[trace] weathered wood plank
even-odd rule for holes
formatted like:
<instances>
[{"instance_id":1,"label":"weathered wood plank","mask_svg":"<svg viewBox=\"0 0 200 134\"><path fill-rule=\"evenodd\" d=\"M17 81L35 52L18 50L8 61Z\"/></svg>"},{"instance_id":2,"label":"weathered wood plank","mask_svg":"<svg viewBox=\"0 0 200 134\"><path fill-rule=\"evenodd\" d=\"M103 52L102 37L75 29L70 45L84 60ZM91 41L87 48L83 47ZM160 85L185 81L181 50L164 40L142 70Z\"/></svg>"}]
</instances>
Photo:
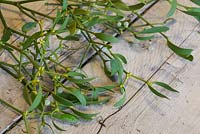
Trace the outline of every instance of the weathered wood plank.
<instances>
[{"instance_id":1,"label":"weathered wood plank","mask_svg":"<svg viewBox=\"0 0 200 134\"><path fill-rule=\"evenodd\" d=\"M200 55L198 42L200 41L199 34L198 32L194 32L183 44L184 47L190 47L195 50L193 54L196 59L191 63L186 61L174 55L168 60L166 62L152 79L152 81L163 81L170 84L173 87L177 89L181 93L176 94L169 92L165 90L159 90L161 91L171 98L171 100L167 100L156 97L151 93L147 87L143 88L127 106L120 112L116 115L111 118L106 124L107 127L103 129L102 133L122 133L127 134L131 133L138 134L140 133L145 134L151 133L152 134L200 134L200 123L199 125L200 116L199 118L200 109L197 105L200 103L199 94L200 94L199 87L200 74L199 70L200 64L200 60L199 62ZM200 27L194 30L199 31Z\"/></svg>"},{"instance_id":2,"label":"weathered wood plank","mask_svg":"<svg viewBox=\"0 0 200 134\"><path fill-rule=\"evenodd\" d=\"M122 40L120 43L116 44L113 45L114 51L119 52L123 54L128 58L129 64L127 67L130 71L146 79L147 79L156 72L159 68L167 59L170 55L171 53L164 44L166 42L158 38L157 39L152 41L151 46L150 44L149 49L143 48L141 47L149 44L148 42L143 44L133 44L132 49L129 48L131 48L128 43ZM173 41L180 45L192 32L194 27L198 24L197 23L193 18L192 20L188 22L184 20L191 17L186 16L179 12L176 13L177 22L169 28L171 28L171 30L166 34L173 36ZM69 133L73 134L80 133L96 133L99 127L98 121L98 117L95 122L82 124L77 128L72 126L71 127L65 124L64 125L60 124L61 125L65 128L67 129L67 131L62 133ZM166 2L161 2L158 4L149 11L144 17L148 17L151 21L157 22L162 16L166 14L169 8ZM140 82L138 85L138 83L134 81L130 81L127 85L127 93L128 97L129 97L137 91L142 85ZM101 109L101 114L104 118L105 117L114 111L115 111L112 106L113 102L112 104L106 106ZM117 114L113 119L109 121L113 123L112 125L119 124L123 123L121 121L117 121L115 120L119 117L118 116ZM125 130L121 131L117 131L119 126L114 128L115 131L109 131L111 132L103 131L103 133L125 133ZM160 13L155 16L155 12L159 12ZM132 109L131 105L130 107L126 110L130 111L128 109ZM112 126L110 126L106 124L108 123L105 124L108 128ZM132 130L128 129L127 128L126 134L127 132ZM121 46L123 43L123 47ZM90 68L89 71L91 71ZM183 1L186 2L188 1ZM152 49L153 46L153 51ZM94 73L97 71L93 72ZM121 116L123 115L118 115Z\"/></svg>"}]
</instances>

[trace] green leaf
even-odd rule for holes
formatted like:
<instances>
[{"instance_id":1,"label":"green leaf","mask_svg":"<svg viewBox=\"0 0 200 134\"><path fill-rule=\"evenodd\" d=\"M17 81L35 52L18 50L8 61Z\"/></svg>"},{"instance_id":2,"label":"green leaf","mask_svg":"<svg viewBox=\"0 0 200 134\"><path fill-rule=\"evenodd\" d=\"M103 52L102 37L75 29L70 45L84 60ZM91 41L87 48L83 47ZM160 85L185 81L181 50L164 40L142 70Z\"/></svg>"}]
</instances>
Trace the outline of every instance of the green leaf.
<instances>
[{"instance_id":1,"label":"green leaf","mask_svg":"<svg viewBox=\"0 0 200 134\"><path fill-rule=\"evenodd\" d=\"M9 40L12 34L10 30L8 29L4 29L3 32L3 36L1 37L1 41L6 42Z\"/></svg>"},{"instance_id":2,"label":"green leaf","mask_svg":"<svg viewBox=\"0 0 200 134\"><path fill-rule=\"evenodd\" d=\"M57 12L56 17L54 20L52 28L53 29L60 20L62 15L62 14L58 8Z\"/></svg>"},{"instance_id":3,"label":"green leaf","mask_svg":"<svg viewBox=\"0 0 200 134\"><path fill-rule=\"evenodd\" d=\"M74 20L69 26L69 30L71 35L73 35L76 31L76 22Z\"/></svg>"},{"instance_id":4,"label":"green leaf","mask_svg":"<svg viewBox=\"0 0 200 134\"><path fill-rule=\"evenodd\" d=\"M84 119L89 120L93 120L91 119L97 115L98 114L91 114L83 112L80 111L74 108L72 108L70 109L74 112L73 113Z\"/></svg>"},{"instance_id":5,"label":"green leaf","mask_svg":"<svg viewBox=\"0 0 200 134\"><path fill-rule=\"evenodd\" d=\"M69 35L65 37L62 37L58 35L56 35L58 39L62 40L75 41L79 41L79 37L74 35Z\"/></svg>"},{"instance_id":6,"label":"green leaf","mask_svg":"<svg viewBox=\"0 0 200 134\"><path fill-rule=\"evenodd\" d=\"M35 22L29 22L27 23L22 26L22 32L26 33L31 30L37 26L37 23Z\"/></svg>"},{"instance_id":7,"label":"green leaf","mask_svg":"<svg viewBox=\"0 0 200 134\"><path fill-rule=\"evenodd\" d=\"M7 42L10 38L12 34L10 30L8 29L4 29L2 38L1 39L2 42Z\"/></svg>"},{"instance_id":8,"label":"green leaf","mask_svg":"<svg viewBox=\"0 0 200 134\"><path fill-rule=\"evenodd\" d=\"M120 66L121 66L118 60L114 59L113 58L110 62L111 66L110 64L111 68L111 76L112 76L118 72L119 69L120 71Z\"/></svg>"},{"instance_id":9,"label":"green leaf","mask_svg":"<svg viewBox=\"0 0 200 134\"><path fill-rule=\"evenodd\" d=\"M116 0L112 0L113 6L118 9L126 11L129 11L129 7L123 2L120 0L114 1Z\"/></svg>"},{"instance_id":10,"label":"green leaf","mask_svg":"<svg viewBox=\"0 0 200 134\"><path fill-rule=\"evenodd\" d=\"M124 92L122 97L119 101L114 104L114 108L115 107L119 108L120 107L125 103L126 99L126 93Z\"/></svg>"},{"instance_id":11,"label":"green leaf","mask_svg":"<svg viewBox=\"0 0 200 134\"><path fill-rule=\"evenodd\" d=\"M9 40L12 34L10 30L8 29L4 29L2 39L1 37L1 41L6 42Z\"/></svg>"},{"instance_id":12,"label":"green leaf","mask_svg":"<svg viewBox=\"0 0 200 134\"><path fill-rule=\"evenodd\" d=\"M200 0L191 0L192 2L200 6Z\"/></svg>"},{"instance_id":13,"label":"green leaf","mask_svg":"<svg viewBox=\"0 0 200 134\"><path fill-rule=\"evenodd\" d=\"M95 79L94 78L82 79L80 79L68 78L69 80L75 83L79 84L83 84L91 81Z\"/></svg>"},{"instance_id":14,"label":"green leaf","mask_svg":"<svg viewBox=\"0 0 200 134\"><path fill-rule=\"evenodd\" d=\"M33 111L36 107L37 108L42 100L42 89L43 88L39 87L39 90L36 97L35 98L33 102L29 108L28 111L29 112Z\"/></svg>"},{"instance_id":15,"label":"green leaf","mask_svg":"<svg viewBox=\"0 0 200 134\"><path fill-rule=\"evenodd\" d=\"M190 15L194 17L200 16L200 10L199 12L196 8L196 10L192 9L185 11L181 11L184 12L186 14Z\"/></svg>"},{"instance_id":16,"label":"green leaf","mask_svg":"<svg viewBox=\"0 0 200 134\"><path fill-rule=\"evenodd\" d=\"M42 32L41 31L39 32L34 33L31 37L29 37L23 44L22 42L23 48L23 50L27 49L32 46L32 43L38 39L41 35Z\"/></svg>"},{"instance_id":17,"label":"green leaf","mask_svg":"<svg viewBox=\"0 0 200 134\"><path fill-rule=\"evenodd\" d=\"M95 104L99 105L107 103L111 98L112 97L105 97L100 99L94 100L93 98L91 99L87 99L87 104L90 105L92 104L95 105L93 104L97 105Z\"/></svg>"},{"instance_id":18,"label":"green leaf","mask_svg":"<svg viewBox=\"0 0 200 134\"><path fill-rule=\"evenodd\" d=\"M62 10L64 11L67 10L67 4L68 0L63 0Z\"/></svg>"},{"instance_id":19,"label":"green leaf","mask_svg":"<svg viewBox=\"0 0 200 134\"><path fill-rule=\"evenodd\" d=\"M170 4L171 4L171 6L170 10L167 15L167 17L168 17L172 16L175 12L177 7L177 0L172 0Z\"/></svg>"},{"instance_id":20,"label":"green leaf","mask_svg":"<svg viewBox=\"0 0 200 134\"><path fill-rule=\"evenodd\" d=\"M66 74L71 77L79 76L83 78L87 77L83 74L78 72L71 71Z\"/></svg>"},{"instance_id":21,"label":"green leaf","mask_svg":"<svg viewBox=\"0 0 200 134\"><path fill-rule=\"evenodd\" d=\"M127 60L126 59L123 55L116 53L113 55L118 58L125 64L127 64Z\"/></svg>"},{"instance_id":22,"label":"green leaf","mask_svg":"<svg viewBox=\"0 0 200 134\"><path fill-rule=\"evenodd\" d=\"M153 35L151 36L141 36L135 35L135 38L142 41L150 40L155 37Z\"/></svg>"},{"instance_id":23,"label":"green leaf","mask_svg":"<svg viewBox=\"0 0 200 134\"><path fill-rule=\"evenodd\" d=\"M74 115L69 113L64 112L66 113L56 112L58 113L55 113L51 116L62 121L72 123L76 123L80 120Z\"/></svg>"},{"instance_id":24,"label":"green leaf","mask_svg":"<svg viewBox=\"0 0 200 134\"><path fill-rule=\"evenodd\" d=\"M168 46L174 53L183 58L191 61L193 60L193 56L191 54L193 50L191 49L182 48L175 45L170 41L168 39L167 44Z\"/></svg>"},{"instance_id":25,"label":"green leaf","mask_svg":"<svg viewBox=\"0 0 200 134\"><path fill-rule=\"evenodd\" d=\"M148 85L149 88L152 92L154 94L157 96L160 96L158 97L169 99L168 97L162 94L153 88L152 86Z\"/></svg>"},{"instance_id":26,"label":"green leaf","mask_svg":"<svg viewBox=\"0 0 200 134\"><path fill-rule=\"evenodd\" d=\"M152 82L152 83L160 86L170 91L174 92L178 92L178 91L172 88L172 87L165 83L161 82Z\"/></svg>"},{"instance_id":27,"label":"green leaf","mask_svg":"<svg viewBox=\"0 0 200 134\"><path fill-rule=\"evenodd\" d=\"M186 10L188 11L182 11L181 9L182 12L188 15L192 16L200 22L200 8L192 7L187 7Z\"/></svg>"},{"instance_id":28,"label":"green leaf","mask_svg":"<svg viewBox=\"0 0 200 134\"><path fill-rule=\"evenodd\" d=\"M98 94L105 93L107 91L114 93L115 92L111 90L113 89L117 86L115 85L107 85L109 86L96 87L93 89L92 96L94 98L96 98L100 95Z\"/></svg>"},{"instance_id":29,"label":"green leaf","mask_svg":"<svg viewBox=\"0 0 200 134\"><path fill-rule=\"evenodd\" d=\"M115 8L109 7L107 7L107 11L108 10L114 13L115 13L119 16L125 16L125 15L122 11Z\"/></svg>"},{"instance_id":30,"label":"green leaf","mask_svg":"<svg viewBox=\"0 0 200 134\"><path fill-rule=\"evenodd\" d=\"M62 131L66 131L67 130L60 128L52 119L52 123L54 127L58 130Z\"/></svg>"},{"instance_id":31,"label":"green leaf","mask_svg":"<svg viewBox=\"0 0 200 134\"><path fill-rule=\"evenodd\" d=\"M110 62L111 70L111 76L112 76L117 73L118 73L118 82L121 83L122 81L122 77L124 69L122 64L120 60L117 58L113 59L112 58Z\"/></svg>"},{"instance_id":32,"label":"green leaf","mask_svg":"<svg viewBox=\"0 0 200 134\"><path fill-rule=\"evenodd\" d=\"M27 87L27 85L25 85L25 87L23 89L23 96L26 102L30 105L31 105L31 99L30 95L29 90Z\"/></svg>"},{"instance_id":33,"label":"green leaf","mask_svg":"<svg viewBox=\"0 0 200 134\"><path fill-rule=\"evenodd\" d=\"M96 87L95 86L95 90L98 90L98 92L102 92L107 91L113 92L112 89L113 89L118 85L106 85L108 86Z\"/></svg>"},{"instance_id":34,"label":"green leaf","mask_svg":"<svg viewBox=\"0 0 200 134\"><path fill-rule=\"evenodd\" d=\"M68 106L74 106L74 104L70 101L64 98L54 94L52 94L53 98L58 102L63 105Z\"/></svg>"},{"instance_id":35,"label":"green leaf","mask_svg":"<svg viewBox=\"0 0 200 134\"><path fill-rule=\"evenodd\" d=\"M115 43L119 42L119 38L118 40L117 38L107 34L101 33L94 33L94 34L96 37L97 38L103 41L112 42L110 43Z\"/></svg>"},{"instance_id":36,"label":"green leaf","mask_svg":"<svg viewBox=\"0 0 200 134\"><path fill-rule=\"evenodd\" d=\"M61 31L65 29L69 21L69 17L66 17L63 23L59 29L57 30Z\"/></svg>"},{"instance_id":37,"label":"green leaf","mask_svg":"<svg viewBox=\"0 0 200 134\"><path fill-rule=\"evenodd\" d=\"M87 15L89 12L86 10L78 8L76 8L73 13L75 15Z\"/></svg>"},{"instance_id":38,"label":"green leaf","mask_svg":"<svg viewBox=\"0 0 200 134\"><path fill-rule=\"evenodd\" d=\"M98 16L96 17L94 17L90 20L89 21L87 24L87 27L91 27L95 25L100 23L100 20Z\"/></svg>"},{"instance_id":39,"label":"green leaf","mask_svg":"<svg viewBox=\"0 0 200 134\"><path fill-rule=\"evenodd\" d=\"M140 9L143 7L144 7L145 4L143 3L139 3L134 5L129 6L129 9L133 11Z\"/></svg>"},{"instance_id":40,"label":"green leaf","mask_svg":"<svg viewBox=\"0 0 200 134\"><path fill-rule=\"evenodd\" d=\"M68 92L74 96L79 100L81 104L85 106L87 103L87 102L84 96L81 92L80 89L69 88L65 90L67 90L67 92Z\"/></svg>"},{"instance_id":41,"label":"green leaf","mask_svg":"<svg viewBox=\"0 0 200 134\"><path fill-rule=\"evenodd\" d=\"M154 33L165 32L169 30L169 28L165 26L156 26L151 28L145 29L142 31L138 33L140 34L150 34Z\"/></svg>"}]
</instances>

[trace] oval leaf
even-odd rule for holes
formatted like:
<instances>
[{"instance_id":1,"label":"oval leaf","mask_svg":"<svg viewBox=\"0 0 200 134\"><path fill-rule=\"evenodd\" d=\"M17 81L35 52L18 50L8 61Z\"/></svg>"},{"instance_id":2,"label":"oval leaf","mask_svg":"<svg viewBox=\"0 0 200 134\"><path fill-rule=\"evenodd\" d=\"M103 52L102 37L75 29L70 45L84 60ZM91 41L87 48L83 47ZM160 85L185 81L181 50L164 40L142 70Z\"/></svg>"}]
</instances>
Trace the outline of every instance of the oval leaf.
<instances>
[{"instance_id":1,"label":"oval leaf","mask_svg":"<svg viewBox=\"0 0 200 134\"><path fill-rule=\"evenodd\" d=\"M121 0L117 0L117 1L112 0L113 6L118 9L120 9L125 11L129 11L129 7L123 2Z\"/></svg>"},{"instance_id":2,"label":"oval leaf","mask_svg":"<svg viewBox=\"0 0 200 134\"><path fill-rule=\"evenodd\" d=\"M144 3L140 3L138 4L129 6L129 9L133 11L140 9L143 7L144 7L145 4Z\"/></svg>"},{"instance_id":3,"label":"oval leaf","mask_svg":"<svg viewBox=\"0 0 200 134\"><path fill-rule=\"evenodd\" d=\"M61 104L67 106L74 106L74 104L70 101L64 98L54 94L52 94L53 98Z\"/></svg>"},{"instance_id":4,"label":"oval leaf","mask_svg":"<svg viewBox=\"0 0 200 134\"><path fill-rule=\"evenodd\" d=\"M116 53L114 55L115 57L120 59L124 64L127 64L127 60L126 59L123 55Z\"/></svg>"},{"instance_id":5,"label":"oval leaf","mask_svg":"<svg viewBox=\"0 0 200 134\"><path fill-rule=\"evenodd\" d=\"M76 97L80 102L81 104L85 106L87 102L84 96L81 92L80 89L76 89L68 88L70 89L66 89L69 93Z\"/></svg>"},{"instance_id":6,"label":"oval leaf","mask_svg":"<svg viewBox=\"0 0 200 134\"><path fill-rule=\"evenodd\" d=\"M62 121L71 123L75 123L79 121L79 120L75 115L64 112L66 113L63 113L58 112L56 113L55 113L51 116Z\"/></svg>"},{"instance_id":7,"label":"oval leaf","mask_svg":"<svg viewBox=\"0 0 200 134\"><path fill-rule=\"evenodd\" d=\"M114 104L114 108L115 107L119 108L120 107L125 103L126 97L126 93L124 93L122 97L119 101Z\"/></svg>"},{"instance_id":8,"label":"oval leaf","mask_svg":"<svg viewBox=\"0 0 200 134\"><path fill-rule=\"evenodd\" d=\"M155 37L153 36L139 36L135 35L135 38L142 41L150 40Z\"/></svg>"},{"instance_id":9,"label":"oval leaf","mask_svg":"<svg viewBox=\"0 0 200 134\"><path fill-rule=\"evenodd\" d=\"M67 130L60 128L52 119L52 123L54 127L58 130L62 131L66 131Z\"/></svg>"},{"instance_id":10,"label":"oval leaf","mask_svg":"<svg viewBox=\"0 0 200 134\"><path fill-rule=\"evenodd\" d=\"M119 42L119 38L118 40L117 38L107 34L101 33L94 33L94 34L96 37L97 38L103 41L112 42L110 43L115 43Z\"/></svg>"},{"instance_id":11,"label":"oval leaf","mask_svg":"<svg viewBox=\"0 0 200 134\"><path fill-rule=\"evenodd\" d=\"M6 42L9 40L12 34L10 30L8 29L4 29L2 39L1 37L1 41Z\"/></svg>"},{"instance_id":12,"label":"oval leaf","mask_svg":"<svg viewBox=\"0 0 200 134\"><path fill-rule=\"evenodd\" d=\"M175 53L181 57L188 60L192 61L193 60L193 56L191 54L193 50L191 49L189 49L181 48L175 45L170 41L168 39L167 43L168 47Z\"/></svg>"},{"instance_id":13,"label":"oval leaf","mask_svg":"<svg viewBox=\"0 0 200 134\"><path fill-rule=\"evenodd\" d=\"M25 33L31 30L36 27L37 23L35 22L29 22L25 24L22 26L22 31Z\"/></svg>"},{"instance_id":14,"label":"oval leaf","mask_svg":"<svg viewBox=\"0 0 200 134\"><path fill-rule=\"evenodd\" d=\"M161 82L154 82L152 83L160 86L170 91L174 92L178 92L178 91L172 88L172 87L165 83Z\"/></svg>"},{"instance_id":15,"label":"oval leaf","mask_svg":"<svg viewBox=\"0 0 200 134\"><path fill-rule=\"evenodd\" d=\"M42 99L42 88L40 87L36 97L35 98L33 102L29 108L28 111L29 112L33 111L34 109L38 107Z\"/></svg>"},{"instance_id":16,"label":"oval leaf","mask_svg":"<svg viewBox=\"0 0 200 134\"><path fill-rule=\"evenodd\" d=\"M152 93L159 97L169 99L168 97L162 94L153 88L152 86L148 85L149 89L153 92Z\"/></svg>"},{"instance_id":17,"label":"oval leaf","mask_svg":"<svg viewBox=\"0 0 200 134\"><path fill-rule=\"evenodd\" d=\"M192 2L200 6L200 0L191 0Z\"/></svg>"},{"instance_id":18,"label":"oval leaf","mask_svg":"<svg viewBox=\"0 0 200 134\"><path fill-rule=\"evenodd\" d=\"M169 30L169 28L165 26L157 26L155 27L150 28L146 29L142 30L144 31L139 32L139 34L150 34L154 33L165 32Z\"/></svg>"},{"instance_id":19,"label":"oval leaf","mask_svg":"<svg viewBox=\"0 0 200 134\"><path fill-rule=\"evenodd\" d=\"M175 13L177 5L177 0L172 0L171 2L171 6L170 10L167 15L169 17L173 15Z\"/></svg>"},{"instance_id":20,"label":"oval leaf","mask_svg":"<svg viewBox=\"0 0 200 134\"><path fill-rule=\"evenodd\" d=\"M84 119L89 120L90 120L98 114L91 114L83 112L80 111L74 108L71 108L71 109L74 113L75 114Z\"/></svg>"}]
</instances>

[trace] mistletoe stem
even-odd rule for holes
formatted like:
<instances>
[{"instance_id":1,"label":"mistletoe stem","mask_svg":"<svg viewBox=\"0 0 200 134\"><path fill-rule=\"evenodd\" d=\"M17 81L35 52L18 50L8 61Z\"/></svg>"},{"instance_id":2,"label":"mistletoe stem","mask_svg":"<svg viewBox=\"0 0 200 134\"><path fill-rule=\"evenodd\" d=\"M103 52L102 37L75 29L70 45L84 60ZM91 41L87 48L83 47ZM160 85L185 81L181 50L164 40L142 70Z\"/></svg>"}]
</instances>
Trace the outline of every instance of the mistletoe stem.
<instances>
[{"instance_id":1,"label":"mistletoe stem","mask_svg":"<svg viewBox=\"0 0 200 134\"><path fill-rule=\"evenodd\" d=\"M0 98L0 102L7 106L11 108L20 114L24 114L22 113L24 112L19 109L15 107L7 102Z\"/></svg>"}]
</instances>

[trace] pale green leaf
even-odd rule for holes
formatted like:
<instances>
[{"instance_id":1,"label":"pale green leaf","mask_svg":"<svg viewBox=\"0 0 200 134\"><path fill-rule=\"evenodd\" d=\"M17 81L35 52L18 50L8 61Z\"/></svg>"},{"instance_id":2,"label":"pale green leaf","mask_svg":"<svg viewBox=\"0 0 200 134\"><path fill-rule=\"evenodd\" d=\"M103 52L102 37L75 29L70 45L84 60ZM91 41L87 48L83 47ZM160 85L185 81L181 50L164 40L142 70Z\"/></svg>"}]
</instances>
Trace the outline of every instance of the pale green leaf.
<instances>
[{"instance_id":1,"label":"pale green leaf","mask_svg":"<svg viewBox=\"0 0 200 134\"><path fill-rule=\"evenodd\" d=\"M154 26L154 27L146 29L142 30L144 31L139 32L139 34L151 34L156 33L165 32L169 30L169 28L165 26Z\"/></svg>"},{"instance_id":2,"label":"pale green leaf","mask_svg":"<svg viewBox=\"0 0 200 134\"><path fill-rule=\"evenodd\" d=\"M168 17L172 16L175 12L177 7L177 0L172 0L170 4L171 4L171 7L167 15Z\"/></svg>"},{"instance_id":3,"label":"pale green leaf","mask_svg":"<svg viewBox=\"0 0 200 134\"><path fill-rule=\"evenodd\" d=\"M37 26L37 23L35 22L29 22L25 24L22 26L22 31L25 33L31 30Z\"/></svg>"},{"instance_id":4,"label":"pale green leaf","mask_svg":"<svg viewBox=\"0 0 200 134\"><path fill-rule=\"evenodd\" d=\"M118 40L116 37L111 36L113 35L110 35L102 33L94 33L95 36L99 39L103 41L112 42L110 43L115 43L119 42L119 38Z\"/></svg>"},{"instance_id":5,"label":"pale green leaf","mask_svg":"<svg viewBox=\"0 0 200 134\"><path fill-rule=\"evenodd\" d=\"M191 49L182 48L175 45L170 41L168 39L167 43L168 47L175 53L179 56L185 59L192 61L193 60L193 56L191 54L193 50Z\"/></svg>"},{"instance_id":6,"label":"pale green leaf","mask_svg":"<svg viewBox=\"0 0 200 134\"><path fill-rule=\"evenodd\" d=\"M42 100L42 88L40 87L36 97L35 98L33 102L29 108L28 111L29 112L33 111L36 107L37 108Z\"/></svg>"}]
</instances>

